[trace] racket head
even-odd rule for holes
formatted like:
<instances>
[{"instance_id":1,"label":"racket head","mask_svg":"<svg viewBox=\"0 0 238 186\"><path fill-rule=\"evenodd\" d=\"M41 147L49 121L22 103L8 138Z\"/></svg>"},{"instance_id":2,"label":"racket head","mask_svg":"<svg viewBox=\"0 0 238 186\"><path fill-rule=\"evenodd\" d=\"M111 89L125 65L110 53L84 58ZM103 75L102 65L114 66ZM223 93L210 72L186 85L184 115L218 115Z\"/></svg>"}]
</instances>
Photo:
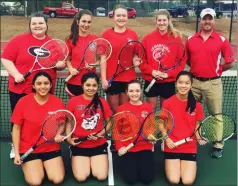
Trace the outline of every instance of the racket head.
<instances>
[{"instance_id":1,"label":"racket head","mask_svg":"<svg viewBox=\"0 0 238 186\"><path fill-rule=\"evenodd\" d=\"M83 57L83 60L88 66L95 67L104 62L111 56L112 51L112 47L109 41L105 39L101 38L97 38L89 43L87 47L85 49Z\"/></svg>"},{"instance_id":2,"label":"racket head","mask_svg":"<svg viewBox=\"0 0 238 186\"><path fill-rule=\"evenodd\" d=\"M69 51L67 45L62 40L56 39L52 39L48 41L41 46L37 55L38 62L41 67L46 68L54 68L57 62L60 61L65 61L69 53ZM46 55L41 55L44 54Z\"/></svg>"},{"instance_id":3,"label":"racket head","mask_svg":"<svg viewBox=\"0 0 238 186\"><path fill-rule=\"evenodd\" d=\"M147 116L144 121L142 129L142 135L146 140L153 141L163 140L164 139L170 134L174 127L174 120L173 116L168 110L164 109L156 109Z\"/></svg>"},{"instance_id":4,"label":"racket head","mask_svg":"<svg viewBox=\"0 0 238 186\"><path fill-rule=\"evenodd\" d=\"M66 110L56 110L58 111L50 112L47 118L45 120L42 127L42 131L41 132L43 137L48 141L54 141L55 137L58 135L63 136L63 140L71 136L74 131L76 127L76 120L74 116L70 111Z\"/></svg>"},{"instance_id":5,"label":"racket head","mask_svg":"<svg viewBox=\"0 0 238 186\"><path fill-rule=\"evenodd\" d=\"M106 129L106 134L107 138L111 139L115 141L127 141L135 137L139 132L141 127L141 123L139 117L135 114L129 111L122 111L124 112L119 112L113 115L108 122L108 126L111 126L107 128Z\"/></svg>"},{"instance_id":6,"label":"racket head","mask_svg":"<svg viewBox=\"0 0 238 186\"><path fill-rule=\"evenodd\" d=\"M145 52L145 49L143 45L139 41L135 40L130 40L122 47L119 53L118 59L120 66L124 68L125 69L134 66L133 62L133 58L135 55L139 58L141 63L142 63Z\"/></svg>"},{"instance_id":7,"label":"racket head","mask_svg":"<svg viewBox=\"0 0 238 186\"><path fill-rule=\"evenodd\" d=\"M176 68L183 60L185 56L186 52L185 48L182 42L174 41L170 42L168 42L168 43L164 45L162 44L158 45L156 49L153 52L153 59L159 63L159 69L161 69L165 72L169 70L172 70Z\"/></svg>"},{"instance_id":8,"label":"racket head","mask_svg":"<svg viewBox=\"0 0 238 186\"><path fill-rule=\"evenodd\" d=\"M218 142L225 141L232 137L236 132L236 124L234 120L229 116L221 113L222 114L217 114L208 116L207 118L203 120L198 129L199 134L202 139L207 141L214 142Z\"/></svg>"}]
</instances>

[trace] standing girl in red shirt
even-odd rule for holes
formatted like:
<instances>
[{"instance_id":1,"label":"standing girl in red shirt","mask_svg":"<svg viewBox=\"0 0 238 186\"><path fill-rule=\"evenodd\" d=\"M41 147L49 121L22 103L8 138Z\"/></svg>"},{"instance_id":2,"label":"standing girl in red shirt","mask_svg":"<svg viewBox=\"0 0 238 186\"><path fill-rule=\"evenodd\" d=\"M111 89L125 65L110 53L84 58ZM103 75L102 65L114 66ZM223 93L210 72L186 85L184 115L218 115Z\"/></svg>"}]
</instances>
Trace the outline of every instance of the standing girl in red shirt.
<instances>
[{"instance_id":1,"label":"standing girl in red shirt","mask_svg":"<svg viewBox=\"0 0 238 186\"><path fill-rule=\"evenodd\" d=\"M113 10L114 27L106 30L101 36L106 39L111 43L112 47L112 54L105 64L104 62L101 66L102 89L106 90L107 95L107 99L110 105L113 112L116 112L118 106L128 101L128 98L126 94L126 84L131 80L136 79L135 69L131 69L122 73L116 77L110 86L110 88L108 84L108 80L112 77L116 70L118 60L118 56L121 48L129 41L134 40L138 40L138 36L137 36L136 32L126 27L126 25L128 18L128 11L124 6L118 5ZM131 59L131 63L134 61Z\"/></svg>"},{"instance_id":2,"label":"standing girl in red shirt","mask_svg":"<svg viewBox=\"0 0 238 186\"><path fill-rule=\"evenodd\" d=\"M190 73L185 71L181 71L176 78L176 87L178 91L175 95L171 97L164 102L162 107L170 112L174 117L174 128L173 130L163 144L164 146L165 170L167 178L171 184L178 184L181 178L184 185L192 185L195 179L197 166L196 165L196 158L197 150L196 141L194 140L176 147L175 142L185 138L192 135L193 133L199 125L199 121L204 118L202 106L199 102L196 101L191 91L192 81L192 77ZM205 141L199 140L199 144L203 145Z\"/></svg>"},{"instance_id":3,"label":"standing girl in red shirt","mask_svg":"<svg viewBox=\"0 0 238 186\"><path fill-rule=\"evenodd\" d=\"M154 177L154 159L152 150L153 146L150 142L143 141L143 137L141 135L138 141L142 140L142 141L138 143L129 150L129 152L126 151L126 147L134 140L130 141L119 142L115 141L115 145L117 150L120 155L120 163L121 169L120 167L121 174L124 180L129 184L135 184L138 180L146 184L151 183ZM148 114L153 111L152 107L149 103L141 101L142 89L140 81L137 80L133 80L128 83L126 91L129 98L129 102L119 106L117 112L126 111L130 111L136 114L140 118L141 124Z\"/></svg>"},{"instance_id":4,"label":"standing girl in red shirt","mask_svg":"<svg viewBox=\"0 0 238 186\"><path fill-rule=\"evenodd\" d=\"M83 93L83 91L81 83L81 79L84 74L88 72L94 72L97 70L95 69L85 68L78 72L77 69L79 66L82 60L84 52L85 49L90 42L95 39L99 37L95 35L90 33L90 29L92 24L92 13L88 10L80 10L75 16L73 22L71 26L71 31L70 35L66 38L66 42L69 49L69 56L67 60L67 66L70 73L70 74L74 76L66 83L67 88L72 95L68 95L71 96L75 95L75 96L79 95ZM82 68L86 65L82 64Z\"/></svg>"},{"instance_id":5,"label":"standing girl in red shirt","mask_svg":"<svg viewBox=\"0 0 238 186\"><path fill-rule=\"evenodd\" d=\"M11 120L14 124L12 134L12 140L14 145L15 155L14 163L17 165L21 165L24 175L27 184L32 185L41 185L44 178L44 169L45 169L48 179L55 184L59 184L63 181L65 173L63 160L61 156L60 144L56 143L47 143L42 145L37 148L21 163L20 156L22 155L34 145L39 137L40 132L45 118L47 117L49 112L52 112L60 109L64 109L64 104L62 100L51 94L52 90L52 80L49 74L45 72L38 72L33 78L33 93L30 94L20 99L17 104L12 115Z\"/></svg>"},{"instance_id":6,"label":"standing girl in red shirt","mask_svg":"<svg viewBox=\"0 0 238 186\"><path fill-rule=\"evenodd\" d=\"M166 43L174 41L177 42L182 43L182 40L178 31L174 29L169 12L166 10L161 10L157 13L156 20L156 28L150 33L143 38L142 43L145 48L146 52L145 59L144 57L145 62L140 65L140 69L143 73L143 77L145 80L145 90L154 77L158 80L155 83L148 92L143 91L147 98L147 102L149 102L155 110L157 108L158 96L160 96L160 106L162 106L164 100L170 97L175 94L175 79L178 73L184 69L186 62L186 56L184 57L179 66L174 69L169 71L166 73L159 70L159 63L155 60L162 51L166 51L169 59L169 61L165 61L166 65L176 64L175 59L179 56L175 56L177 53L177 44L171 50L166 47Z\"/></svg>"},{"instance_id":7,"label":"standing girl in red shirt","mask_svg":"<svg viewBox=\"0 0 238 186\"><path fill-rule=\"evenodd\" d=\"M107 144L106 139L107 138L103 137L105 131L100 132L95 136L94 134L100 131L102 127L104 120L108 120L112 113L108 104L105 100L98 96L99 77L95 73L91 72L83 75L81 81L82 82L83 94L75 97L71 98L68 104L68 109L75 115L77 122L76 128L73 134L72 138L67 139L71 145L70 149L72 154L72 169L75 179L80 182L85 181L91 174L99 180L106 180L108 173L108 167ZM88 136L87 140L77 143L73 141L79 137L84 137Z\"/></svg>"}]
</instances>

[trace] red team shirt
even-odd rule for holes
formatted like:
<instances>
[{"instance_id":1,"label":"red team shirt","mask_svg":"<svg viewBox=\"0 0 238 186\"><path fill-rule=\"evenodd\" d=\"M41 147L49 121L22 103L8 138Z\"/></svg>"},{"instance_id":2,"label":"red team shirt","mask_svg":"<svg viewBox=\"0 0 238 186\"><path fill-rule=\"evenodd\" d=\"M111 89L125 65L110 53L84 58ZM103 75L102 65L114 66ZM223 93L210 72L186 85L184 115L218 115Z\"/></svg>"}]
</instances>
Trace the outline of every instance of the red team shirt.
<instances>
[{"instance_id":1,"label":"red team shirt","mask_svg":"<svg viewBox=\"0 0 238 186\"><path fill-rule=\"evenodd\" d=\"M42 105L41 105L36 101L34 97L34 93L32 93L20 99L15 108L11 118L11 122L13 122L13 123L21 126L21 130L20 141L19 151L20 153L24 153L32 147L37 141L39 137L42 125L45 119L48 115L48 112L50 112L65 108L64 104L61 99L53 95L49 94L49 98L47 102ZM33 151L33 153L38 153L55 151L60 149L60 144L56 143L47 143L45 144L40 146Z\"/></svg>"},{"instance_id":2,"label":"red team shirt","mask_svg":"<svg viewBox=\"0 0 238 186\"><path fill-rule=\"evenodd\" d=\"M107 29L102 35L102 37L106 39L111 43L112 47L112 51L113 51L110 57L107 61L107 65L106 76L108 81L114 74L116 70L118 61L118 56L121 49L128 41L133 40L138 40L138 38L137 34L133 30L126 28L126 31L122 33L118 33L116 32L111 28ZM136 74L135 69L131 69L124 72L115 78L114 81L128 82L134 79L136 79ZM120 72L123 68L119 66L118 72L119 71ZM132 60L131 58L131 65L133 65Z\"/></svg>"},{"instance_id":3,"label":"red team shirt","mask_svg":"<svg viewBox=\"0 0 238 186\"><path fill-rule=\"evenodd\" d=\"M168 110L173 115L174 119L174 128L170 134L169 135L170 138L175 142L188 137L192 135L195 130L196 126L196 121L201 121L204 117L202 106L199 102L196 102L196 107L195 111L191 114L187 111L186 113L187 101L183 101L179 99L178 99L177 95L175 95L170 98L166 100L163 104L162 108ZM191 141L189 142L181 145L173 149L169 149L165 141L164 146L164 152L183 153L197 153L197 148L196 141Z\"/></svg>"},{"instance_id":4,"label":"red team shirt","mask_svg":"<svg viewBox=\"0 0 238 186\"><path fill-rule=\"evenodd\" d=\"M188 52L188 58L191 63L191 67L190 71L194 76L199 77L209 78L219 76L221 76L222 72L222 65L221 61L222 57L224 57L225 63L230 63L234 62L234 57L231 46L230 47L229 41L214 30L209 38L204 42L204 40L201 35L201 31L192 36L188 38L187 42L186 43L186 48Z\"/></svg>"},{"instance_id":5,"label":"red team shirt","mask_svg":"<svg viewBox=\"0 0 238 186\"><path fill-rule=\"evenodd\" d=\"M119 106L117 112L125 111L127 110L132 112L137 115L140 119L141 123L142 123L148 114L153 111L153 109L151 105L149 103L145 102L144 102L140 105L133 105L129 102ZM138 140L139 142L134 146L130 149L130 152L136 152L144 150L152 150L153 146L151 143L143 140L144 139L141 135ZM130 140L121 142L115 141L115 146L118 151L123 146L125 147L129 145L131 143L137 138L135 136L135 138ZM141 141L142 139L143 141Z\"/></svg>"},{"instance_id":6,"label":"red team shirt","mask_svg":"<svg viewBox=\"0 0 238 186\"><path fill-rule=\"evenodd\" d=\"M17 36L11 40L5 48L3 52L1 57L8 60L12 61L20 73L24 75L27 72L31 69L34 63L36 54L34 51L34 47L38 47L38 48L44 44L46 42L51 39L48 35L43 39L41 40L37 39L30 33L26 33L21 35ZM34 76L38 71L32 73L30 76L26 78L24 82L14 85L14 79L13 77L9 75L9 87L8 87L10 91L19 94L28 94L32 92L32 80ZM54 90L56 79L56 72L53 68L49 70L43 70L46 72L50 75L53 81L53 90Z\"/></svg>"},{"instance_id":7,"label":"red team shirt","mask_svg":"<svg viewBox=\"0 0 238 186\"><path fill-rule=\"evenodd\" d=\"M69 54L71 57L71 61L73 68L77 68L76 69L80 66L81 67L85 67L85 66L84 62L82 65L81 62L83 57L84 51L90 42L95 39L99 37L90 33L89 35L85 37L79 36L79 38L75 46L72 44L72 40L71 39L67 41L66 42L67 45L69 49ZM71 78L68 82L70 84L77 85L81 85L81 79L83 75L89 72L96 72L96 70L95 68L90 70L88 69L83 69L76 75Z\"/></svg>"},{"instance_id":8,"label":"red team shirt","mask_svg":"<svg viewBox=\"0 0 238 186\"><path fill-rule=\"evenodd\" d=\"M157 30L159 29L156 29L147 35L143 38L142 43L145 48L146 52L145 54L143 63L140 66L140 70L141 70L143 74L143 78L148 81L150 81L153 79L152 74L151 76L153 70L158 70L159 68L159 64L154 58L155 55L158 55L168 42L175 41L181 43L182 43L182 39L179 36L175 38L176 37L171 36L167 33L163 35ZM157 80L157 84L158 83L172 82L175 81L177 74L184 69L186 62L186 54L184 58L181 62L180 65L173 70L171 70L167 72L169 77L165 79L161 80ZM178 52L182 52L182 50L178 51L177 45L174 46L176 47L172 47L171 50L166 50L167 54L166 61L162 62L166 64L166 66L171 67L175 65L175 56ZM159 70L162 71L162 69Z\"/></svg>"},{"instance_id":9,"label":"red team shirt","mask_svg":"<svg viewBox=\"0 0 238 186\"><path fill-rule=\"evenodd\" d=\"M91 101L92 100L86 100L83 95L79 95L81 96L77 96L70 99L68 105L68 110L72 112L75 115L77 122L76 128L73 134L73 137L85 137L93 133L96 133L102 129L104 124L103 123L105 119L109 118L112 114L112 112L108 104L104 99L100 98L101 101L104 109L104 118L102 113L101 108L98 108L96 112L90 114L90 110L86 115L85 113L85 109L87 106ZM99 146L105 143L106 142L106 138L100 138L97 140L88 140L84 141L77 145L77 147L86 148L91 148Z\"/></svg>"}]
</instances>

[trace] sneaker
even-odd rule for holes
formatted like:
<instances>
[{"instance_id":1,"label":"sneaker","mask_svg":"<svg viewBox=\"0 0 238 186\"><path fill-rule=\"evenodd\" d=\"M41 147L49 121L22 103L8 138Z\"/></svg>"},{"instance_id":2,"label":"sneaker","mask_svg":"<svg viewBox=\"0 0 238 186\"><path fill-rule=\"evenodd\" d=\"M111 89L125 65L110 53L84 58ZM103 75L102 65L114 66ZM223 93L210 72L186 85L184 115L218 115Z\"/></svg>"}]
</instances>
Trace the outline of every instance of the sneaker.
<instances>
[{"instance_id":1,"label":"sneaker","mask_svg":"<svg viewBox=\"0 0 238 186\"><path fill-rule=\"evenodd\" d=\"M221 158L223 154L223 149L217 148L214 147L213 150L212 154L211 152L211 157L216 158Z\"/></svg>"},{"instance_id":2,"label":"sneaker","mask_svg":"<svg viewBox=\"0 0 238 186\"><path fill-rule=\"evenodd\" d=\"M15 153L13 144L11 142L11 148L10 155L10 159L16 158L15 157Z\"/></svg>"}]
</instances>

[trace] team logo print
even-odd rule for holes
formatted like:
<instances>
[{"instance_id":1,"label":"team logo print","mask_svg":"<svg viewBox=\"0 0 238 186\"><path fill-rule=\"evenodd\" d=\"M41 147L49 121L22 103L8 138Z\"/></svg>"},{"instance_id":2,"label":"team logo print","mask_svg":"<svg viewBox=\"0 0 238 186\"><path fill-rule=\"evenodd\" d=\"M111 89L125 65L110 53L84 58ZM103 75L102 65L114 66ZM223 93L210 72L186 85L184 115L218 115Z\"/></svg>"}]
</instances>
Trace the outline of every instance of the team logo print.
<instances>
[{"instance_id":1,"label":"team logo print","mask_svg":"<svg viewBox=\"0 0 238 186\"><path fill-rule=\"evenodd\" d=\"M158 45L154 45L151 50L153 58L157 61L159 61L161 58L161 56L165 56L169 54L167 53L170 53L170 51L168 47L162 44L156 44Z\"/></svg>"},{"instance_id":2,"label":"team logo print","mask_svg":"<svg viewBox=\"0 0 238 186\"><path fill-rule=\"evenodd\" d=\"M146 111L142 111L141 114L142 117L144 118L148 116L148 112Z\"/></svg>"},{"instance_id":3,"label":"team logo print","mask_svg":"<svg viewBox=\"0 0 238 186\"><path fill-rule=\"evenodd\" d=\"M88 117L86 116L88 115L84 116L82 124L82 128L86 130L92 130L96 128L98 121L100 118L100 114L98 113L92 116Z\"/></svg>"},{"instance_id":4,"label":"team logo print","mask_svg":"<svg viewBox=\"0 0 238 186\"><path fill-rule=\"evenodd\" d=\"M33 56L36 57L36 56L40 58L46 58L50 56L51 55L50 51L44 48L36 47L31 47L29 48L28 49L28 53Z\"/></svg>"}]
</instances>

